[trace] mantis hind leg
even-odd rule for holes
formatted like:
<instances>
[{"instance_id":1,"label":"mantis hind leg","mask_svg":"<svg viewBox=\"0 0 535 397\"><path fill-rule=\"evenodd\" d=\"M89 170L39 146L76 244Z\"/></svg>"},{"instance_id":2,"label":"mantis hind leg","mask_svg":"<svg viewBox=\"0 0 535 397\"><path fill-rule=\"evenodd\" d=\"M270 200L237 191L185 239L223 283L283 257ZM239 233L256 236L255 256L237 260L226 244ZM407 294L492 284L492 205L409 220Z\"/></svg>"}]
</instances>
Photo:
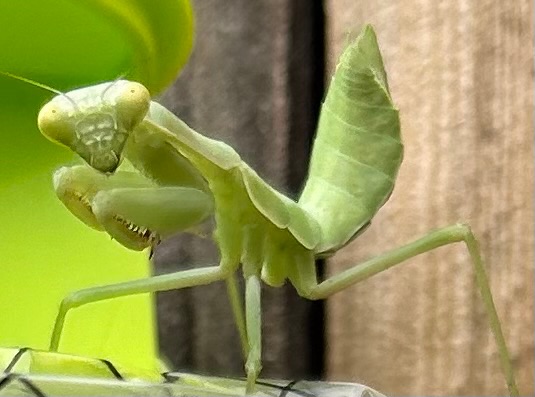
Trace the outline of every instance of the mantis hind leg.
<instances>
[{"instance_id":1,"label":"mantis hind leg","mask_svg":"<svg viewBox=\"0 0 535 397\"><path fill-rule=\"evenodd\" d=\"M233 274L225 280L226 282L227 294L229 298L234 319L239 336L244 360L246 360L249 352L249 344L247 334L244 310L236 277L236 274Z\"/></svg>"},{"instance_id":2,"label":"mantis hind leg","mask_svg":"<svg viewBox=\"0 0 535 397\"><path fill-rule=\"evenodd\" d=\"M463 224L458 224L433 231L421 238L411 243L376 257L333 276L320 283L317 282L315 268L305 261L296 261L297 268L290 278L300 295L309 299L323 299L350 286L392 267L408 259L442 246L458 242L464 242L468 249L475 272L476 281L482 297L489 320L491 329L494 335L497 345L502 369L506 379L508 389L511 396L518 396L519 394L514 375L512 364L490 289L488 280L476 239L468 226Z\"/></svg>"}]
</instances>

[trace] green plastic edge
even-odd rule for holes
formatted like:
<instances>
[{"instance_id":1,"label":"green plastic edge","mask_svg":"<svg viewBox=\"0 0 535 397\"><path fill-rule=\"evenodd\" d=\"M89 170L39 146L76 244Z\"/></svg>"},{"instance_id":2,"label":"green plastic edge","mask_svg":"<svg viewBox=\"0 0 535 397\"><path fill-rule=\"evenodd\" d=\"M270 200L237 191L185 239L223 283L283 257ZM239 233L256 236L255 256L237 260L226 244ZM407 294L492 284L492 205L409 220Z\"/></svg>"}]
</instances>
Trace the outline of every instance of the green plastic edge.
<instances>
[{"instance_id":1,"label":"green plastic edge","mask_svg":"<svg viewBox=\"0 0 535 397\"><path fill-rule=\"evenodd\" d=\"M35 127L35 117L40 106L50 94L17 82L0 79L0 96L8 100L0 100L0 137L16 138L14 146L4 145L6 151L1 153L0 174L4 182L0 184L0 206L7 218L0 216L6 235L0 261L4 282L0 295L0 304L4 307L3 320L0 324L0 346L30 346L34 348L46 349L56 307L48 307L45 302L49 297L57 305L67 284L73 289L102 283L146 276L150 274L145 254L129 252L112 242L103 234L90 230L73 218L59 204L53 195L50 180L52 169L65 162L73 162L73 155L43 140ZM144 82L154 94L164 89L175 77L188 58L193 41L193 14L189 2L184 0L160 0L157 8L151 0L95 0L82 3L122 31L125 42L134 42L129 77ZM67 328L61 348L64 352L108 359L141 368L153 369L157 365L154 339L152 301L149 297L141 296L90 305L73 312L68 321L72 326ZM42 70L32 78L44 77L42 82L63 89L114 78L117 71L111 70L101 77L86 73L70 76L58 76L51 70L48 77ZM65 254L77 244L88 252L79 252L86 260L74 261ZM19 258L36 250L27 264ZM9 330L11 319L19 319L15 323L16 330ZM83 278L85 269L92 274L88 281ZM162 15L168 19L168 23L162 22ZM184 23L169 23L181 19ZM47 268L50 263L57 268ZM134 315L128 320L128 312ZM19 73L18 69L8 72Z\"/></svg>"}]
</instances>

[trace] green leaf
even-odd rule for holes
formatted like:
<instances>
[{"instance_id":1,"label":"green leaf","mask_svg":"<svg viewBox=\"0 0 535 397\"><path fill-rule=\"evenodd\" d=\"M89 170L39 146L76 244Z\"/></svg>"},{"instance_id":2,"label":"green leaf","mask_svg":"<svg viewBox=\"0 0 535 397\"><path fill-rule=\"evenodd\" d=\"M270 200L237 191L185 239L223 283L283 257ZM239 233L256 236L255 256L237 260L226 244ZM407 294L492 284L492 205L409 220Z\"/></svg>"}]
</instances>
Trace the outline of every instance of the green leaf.
<instances>
[{"instance_id":1,"label":"green leaf","mask_svg":"<svg viewBox=\"0 0 535 397\"><path fill-rule=\"evenodd\" d=\"M1 246L0 266L2 278L0 292L1 313L0 330L0 346L28 346L41 349L47 348L54 320L60 301L68 292L85 287L149 276L146 254L130 252L113 242L104 234L89 229L69 214L56 198L52 188L51 173L61 165L78 161L65 149L54 145L41 136L36 126L36 119L40 106L53 95L39 88L0 75L0 204ZM190 3L186 0L0 0L0 70L35 80L62 91L124 76L144 83L154 95L170 84L189 56L192 44L193 18ZM153 323L152 300L147 296L138 296L94 304L74 310L67 320L66 329L60 351L103 358L151 369L156 365Z\"/></svg>"}]
</instances>

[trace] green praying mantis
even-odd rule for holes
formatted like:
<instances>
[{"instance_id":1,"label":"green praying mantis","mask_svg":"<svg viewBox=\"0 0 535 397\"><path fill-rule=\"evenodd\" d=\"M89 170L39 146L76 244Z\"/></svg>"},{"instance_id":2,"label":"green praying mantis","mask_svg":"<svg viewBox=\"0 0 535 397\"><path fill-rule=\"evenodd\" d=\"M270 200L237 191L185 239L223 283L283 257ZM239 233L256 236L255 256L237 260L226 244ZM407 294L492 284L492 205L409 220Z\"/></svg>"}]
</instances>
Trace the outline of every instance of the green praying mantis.
<instances>
[{"instance_id":1,"label":"green praying mantis","mask_svg":"<svg viewBox=\"0 0 535 397\"><path fill-rule=\"evenodd\" d=\"M467 225L457 224L433 231L418 239L319 282L314 261L332 254L359 235L391 194L403 154L398 112L392 101L380 52L373 29L367 25L355 41L348 45L340 59L322 107L307 180L299 199L295 201L278 192L261 179L230 146L197 133L164 107L152 101L147 89L139 83L121 80L58 94L40 110L38 127L46 137L73 150L86 164L60 168L53 176L54 190L67 208L88 226L105 232L127 248L137 250L152 249L162 239L177 232L198 232L204 221L213 216L216 225L213 237L220 250L220 264L137 280L76 291L62 300L52 334L50 351L58 351L65 319L71 309L93 302L136 294L192 287L225 280L242 346L247 381L246 392L253 393L261 368L261 281L275 288L289 281L301 296L312 300L323 299L411 258L444 245L460 242L465 244L470 254L476 278L498 348L500 360L510 394L518 395L511 362L475 237ZM236 274L241 266L245 280L244 305L237 285Z\"/></svg>"}]
</instances>

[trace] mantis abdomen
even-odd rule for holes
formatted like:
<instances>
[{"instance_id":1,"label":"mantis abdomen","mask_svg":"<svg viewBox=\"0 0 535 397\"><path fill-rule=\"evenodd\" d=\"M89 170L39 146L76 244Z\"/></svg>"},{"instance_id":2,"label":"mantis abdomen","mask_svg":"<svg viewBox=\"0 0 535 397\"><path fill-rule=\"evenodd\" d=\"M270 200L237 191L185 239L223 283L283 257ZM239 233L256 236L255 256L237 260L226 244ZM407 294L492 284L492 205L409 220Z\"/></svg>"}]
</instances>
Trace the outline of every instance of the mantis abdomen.
<instances>
[{"instance_id":1,"label":"mantis abdomen","mask_svg":"<svg viewBox=\"0 0 535 397\"><path fill-rule=\"evenodd\" d=\"M367 34L353 44L360 47L355 51L347 51L338 64L322 109L310 164L309 177L299 202L303 208L314 215L322 230L322 241L316 252L332 251L347 243L360 229L366 225L391 194L402 158L404 148L401 142L398 111L391 102L380 54L369 53L365 58L360 53L363 48L375 49L378 45L367 45L364 40L376 41L375 34Z\"/></svg>"}]
</instances>

